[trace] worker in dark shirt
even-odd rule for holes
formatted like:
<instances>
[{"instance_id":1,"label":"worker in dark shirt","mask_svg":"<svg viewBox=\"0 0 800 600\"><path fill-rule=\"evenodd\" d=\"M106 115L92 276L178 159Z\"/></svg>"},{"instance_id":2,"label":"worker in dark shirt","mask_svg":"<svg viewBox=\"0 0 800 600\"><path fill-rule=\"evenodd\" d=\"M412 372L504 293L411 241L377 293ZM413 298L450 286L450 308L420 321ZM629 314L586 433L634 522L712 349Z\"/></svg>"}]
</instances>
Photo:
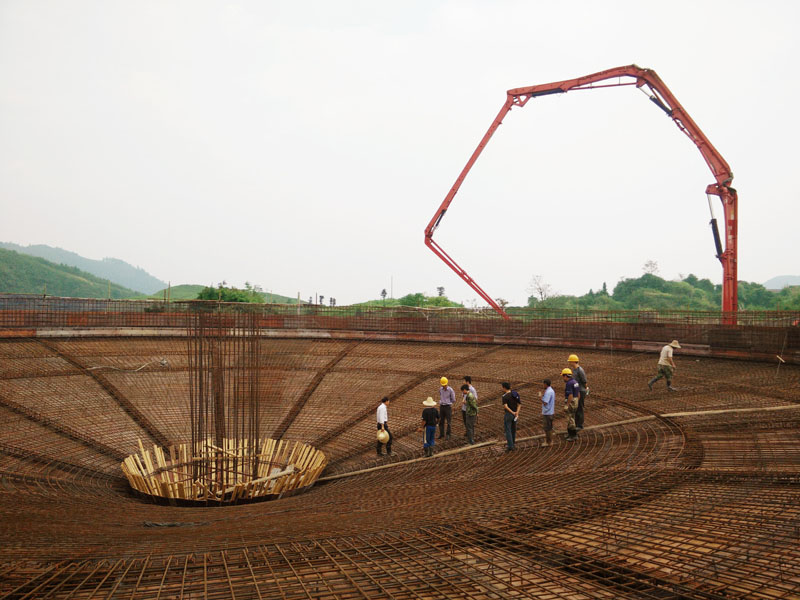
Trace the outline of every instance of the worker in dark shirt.
<instances>
[{"instance_id":1,"label":"worker in dark shirt","mask_svg":"<svg viewBox=\"0 0 800 600\"><path fill-rule=\"evenodd\" d=\"M579 431L583 429L584 423L584 413L585 399L589 392L588 383L584 369L579 364L579 358L575 353L568 356L568 361L573 374L573 378L578 382L580 390L580 395L578 401L578 405L575 416L576 429Z\"/></svg>"},{"instance_id":2,"label":"worker in dark shirt","mask_svg":"<svg viewBox=\"0 0 800 600\"><path fill-rule=\"evenodd\" d=\"M567 434L566 441L577 441L577 431L575 417L578 408L578 404L580 396L580 384L573 378L573 374L571 368L564 368L561 374L565 384L565 410L567 417Z\"/></svg>"},{"instance_id":3,"label":"worker in dark shirt","mask_svg":"<svg viewBox=\"0 0 800 600\"><path fill-rule=\"evenodd\" d=\"M516 427L521 401L519 394L512 390L509 382L503 382L501 385L503 392L502 400L504 409L504 429L507 442L506 452L515 450Z\"/></svg>"},{"instance_id":4,"label":"worker in dark shirt","mask_svg":"<svg viewBox=\"0 0 800 600\"><path fill-rule=\"evenodd\" d=\"M424 440L423 447L425 456L429 457L433 455L433 450L435 442L435 435L437 423L439 422L439 412L436 408L436 403L432 397L428 397L422 404L426 407L422 413L422 430L424 427Z\"/></svg>"}]
</instances>

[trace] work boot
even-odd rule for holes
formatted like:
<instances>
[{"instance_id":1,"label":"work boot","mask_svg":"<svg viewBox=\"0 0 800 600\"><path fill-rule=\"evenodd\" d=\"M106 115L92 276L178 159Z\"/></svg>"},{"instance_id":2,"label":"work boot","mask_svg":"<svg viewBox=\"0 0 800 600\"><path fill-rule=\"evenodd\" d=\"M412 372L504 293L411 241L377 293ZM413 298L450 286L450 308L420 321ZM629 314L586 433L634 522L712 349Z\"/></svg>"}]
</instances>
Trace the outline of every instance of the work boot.
<instances>
[{"instance_id":1,"label":"work boot","mask_svg":"<svg viewBox=\"0 0 800 600\"><path fill-rule=\"evenodd\" d=\"M658 380L654 378L649 383L648 381L648 386L651 392L653 389L653 384Z\"/></svg>"}]
</instances>

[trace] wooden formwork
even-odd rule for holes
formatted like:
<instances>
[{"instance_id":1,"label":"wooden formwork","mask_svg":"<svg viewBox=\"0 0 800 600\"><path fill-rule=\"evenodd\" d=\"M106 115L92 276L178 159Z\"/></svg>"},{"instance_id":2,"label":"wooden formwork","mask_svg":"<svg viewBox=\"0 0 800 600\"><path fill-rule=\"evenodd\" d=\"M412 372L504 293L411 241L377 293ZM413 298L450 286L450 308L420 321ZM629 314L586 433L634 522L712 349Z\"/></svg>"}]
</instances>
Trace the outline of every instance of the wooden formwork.
<instances>
[{"instance_id":1,"label":"wooden formwork","mask_svg":"<svg viewBox=\"0 0 800 600\"><path fill-rule=\"evenodd\" d=\"M269 439L260 439L254 448L249 447L246 440L225 439L223 447L214 446L212 437L193 445L184 443L170 446L167 450L155 444L147 450L139 439L140 453L129 455L120 465L132 488L143 495L168 502L233 504L241 502L279 498L286 493L299 491L313 484L325 468L327 460L323 453L302 442Z\"/></svg>"}]
</instances>

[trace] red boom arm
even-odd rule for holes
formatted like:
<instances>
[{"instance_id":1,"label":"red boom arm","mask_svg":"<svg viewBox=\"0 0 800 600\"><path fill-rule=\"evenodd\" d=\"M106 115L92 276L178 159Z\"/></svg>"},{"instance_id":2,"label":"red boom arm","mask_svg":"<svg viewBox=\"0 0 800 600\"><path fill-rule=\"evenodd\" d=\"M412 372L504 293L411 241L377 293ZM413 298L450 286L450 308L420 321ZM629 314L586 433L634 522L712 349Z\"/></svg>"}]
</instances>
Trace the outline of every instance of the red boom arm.
<instances>
[{"instance_id":1,"label":"red boom arm","mask_svg":"<svg viewBox=\"0 0 800 600\"><path fill-rule=\"evenodd\" d=\"M649 99L665 112L696 146L713 174L715 182L706 187L706 194L718 196L723 204L725 224L725 250L718 244L718 257L723 267L722 311L728 313L727 322L735 322L735 313L738 307L737 284L737 192L730 186L733 176L730 167L654 71L633 65L629 65L600 72L575 79L509 90L504 104L431 220L425 230L425 244L437 255L505 319L510 319L506 313L433 239L433 234L470 170L509 111L515 106L523 107L531 98L570 91L623 86L635 86L640 89L647 88ZM594 84L617 78L616 82L599 85Z\"/></svg>"}]
</instances>

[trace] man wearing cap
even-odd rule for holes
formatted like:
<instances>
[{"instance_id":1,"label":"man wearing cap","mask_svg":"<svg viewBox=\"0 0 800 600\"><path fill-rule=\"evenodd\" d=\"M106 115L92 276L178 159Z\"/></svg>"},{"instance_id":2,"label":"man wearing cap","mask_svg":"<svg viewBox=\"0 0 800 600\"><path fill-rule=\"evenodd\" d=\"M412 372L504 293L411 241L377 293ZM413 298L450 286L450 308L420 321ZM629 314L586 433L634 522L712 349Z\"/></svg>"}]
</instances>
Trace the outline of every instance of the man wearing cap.
<instances>
[{"instance_id":1,"label":"man wearing cap","mask_svg":"<svg viewBox=\"0 0 800 600\"><path fill-rule=\"evenodd\" d=\"M449 440L451 433L452 407L455 401L455 392L448 384L448 379L445 377L441 377L440 382L440 412L439 428L440 432L438 437L441 439L446 435ZM446 429L445 427L446 420Z\"/></svg>"},{"instance_id":2,"label":"man wearing cap","mask_svg":"<svg viewBox=\"0 0 800 600\"><path fill-rule=\"evenodd\" d=\"M461 386L461 390L463 395L463 402L466 407L465 412L465 420L466 436L470 445L474 445L474 431L477 418L478 410L477 400L475 396L472 392L468 383L466 383Z\"/></svg>"},{"instance_id":3,"label":"man wearing cap","mask_svg":"<svg viewBox=\"0 0 800 600\"><path fill-rule=\"evenodd\" d=\"M429 457L433 455L433 450L435 442L435 438L436 426L439 421L439 413L436 407L436 403L432 397L428 397L422 404L426 407L422 413L422 420L424 431L424 440L423 447L425 456Z\"/></svg>"},{"instance_id":4,"label":"man wearing cap","mask_svg":"<svg viewBox=\"0 0 800 600\"><path fill-rule=\"evenodd\" d=\"M575 415L576 430L582 430L584 423L584 404L588 391L587 378L584 370L579 364L579 358L576 354L572 354L567 358L572 371L573 377L579 384L580 392L577 409Z\"/></svg>"},{"instance_id":5,"label":"man wearing cap","mask_svg":"<svg viewBox=\"0 0 800 600\"><path fill-rule=\"evenodd\" d=\"M648 383L648 388L652 391L654 383L663 377L666 379L667 387L668 391L677 391L671 384L674 371L676 368L673 358L673 349L680 349L681 347L676 339L661 348L660 357L658 363L658 369L657 376Z\"/></svg>"},{"instance_id":6,"label":"man wearing cap","mask_svg":"<svg viewBox=\"0 0 800 600\"><path fill-rule=\"evenodd\" d=\"M580 387L577 381L573 377L571 368L564 368L561 373L563 381L565 382L565 410L567 417L567 434L566 441L577 441L577 430L575 422L575 414L577 410L580 393Z\"/></svg>"},{"instance_id":7,"label":"man wearing cap","mask_svg":"<svg viewBox=\"0 0 800 600\"><path fill-rule=\"evenodd\" d=\"M388 410L387 408L390 401L388 397L383 397L381 403L378 407L376 412L377 422L377 429L385 431L389 436L388 441L386 441L386 454L391 457L392 435L388 425ZM378 439L376 448L378 457L382 455L382 442Z\"/></svg>"}]
</instances>

